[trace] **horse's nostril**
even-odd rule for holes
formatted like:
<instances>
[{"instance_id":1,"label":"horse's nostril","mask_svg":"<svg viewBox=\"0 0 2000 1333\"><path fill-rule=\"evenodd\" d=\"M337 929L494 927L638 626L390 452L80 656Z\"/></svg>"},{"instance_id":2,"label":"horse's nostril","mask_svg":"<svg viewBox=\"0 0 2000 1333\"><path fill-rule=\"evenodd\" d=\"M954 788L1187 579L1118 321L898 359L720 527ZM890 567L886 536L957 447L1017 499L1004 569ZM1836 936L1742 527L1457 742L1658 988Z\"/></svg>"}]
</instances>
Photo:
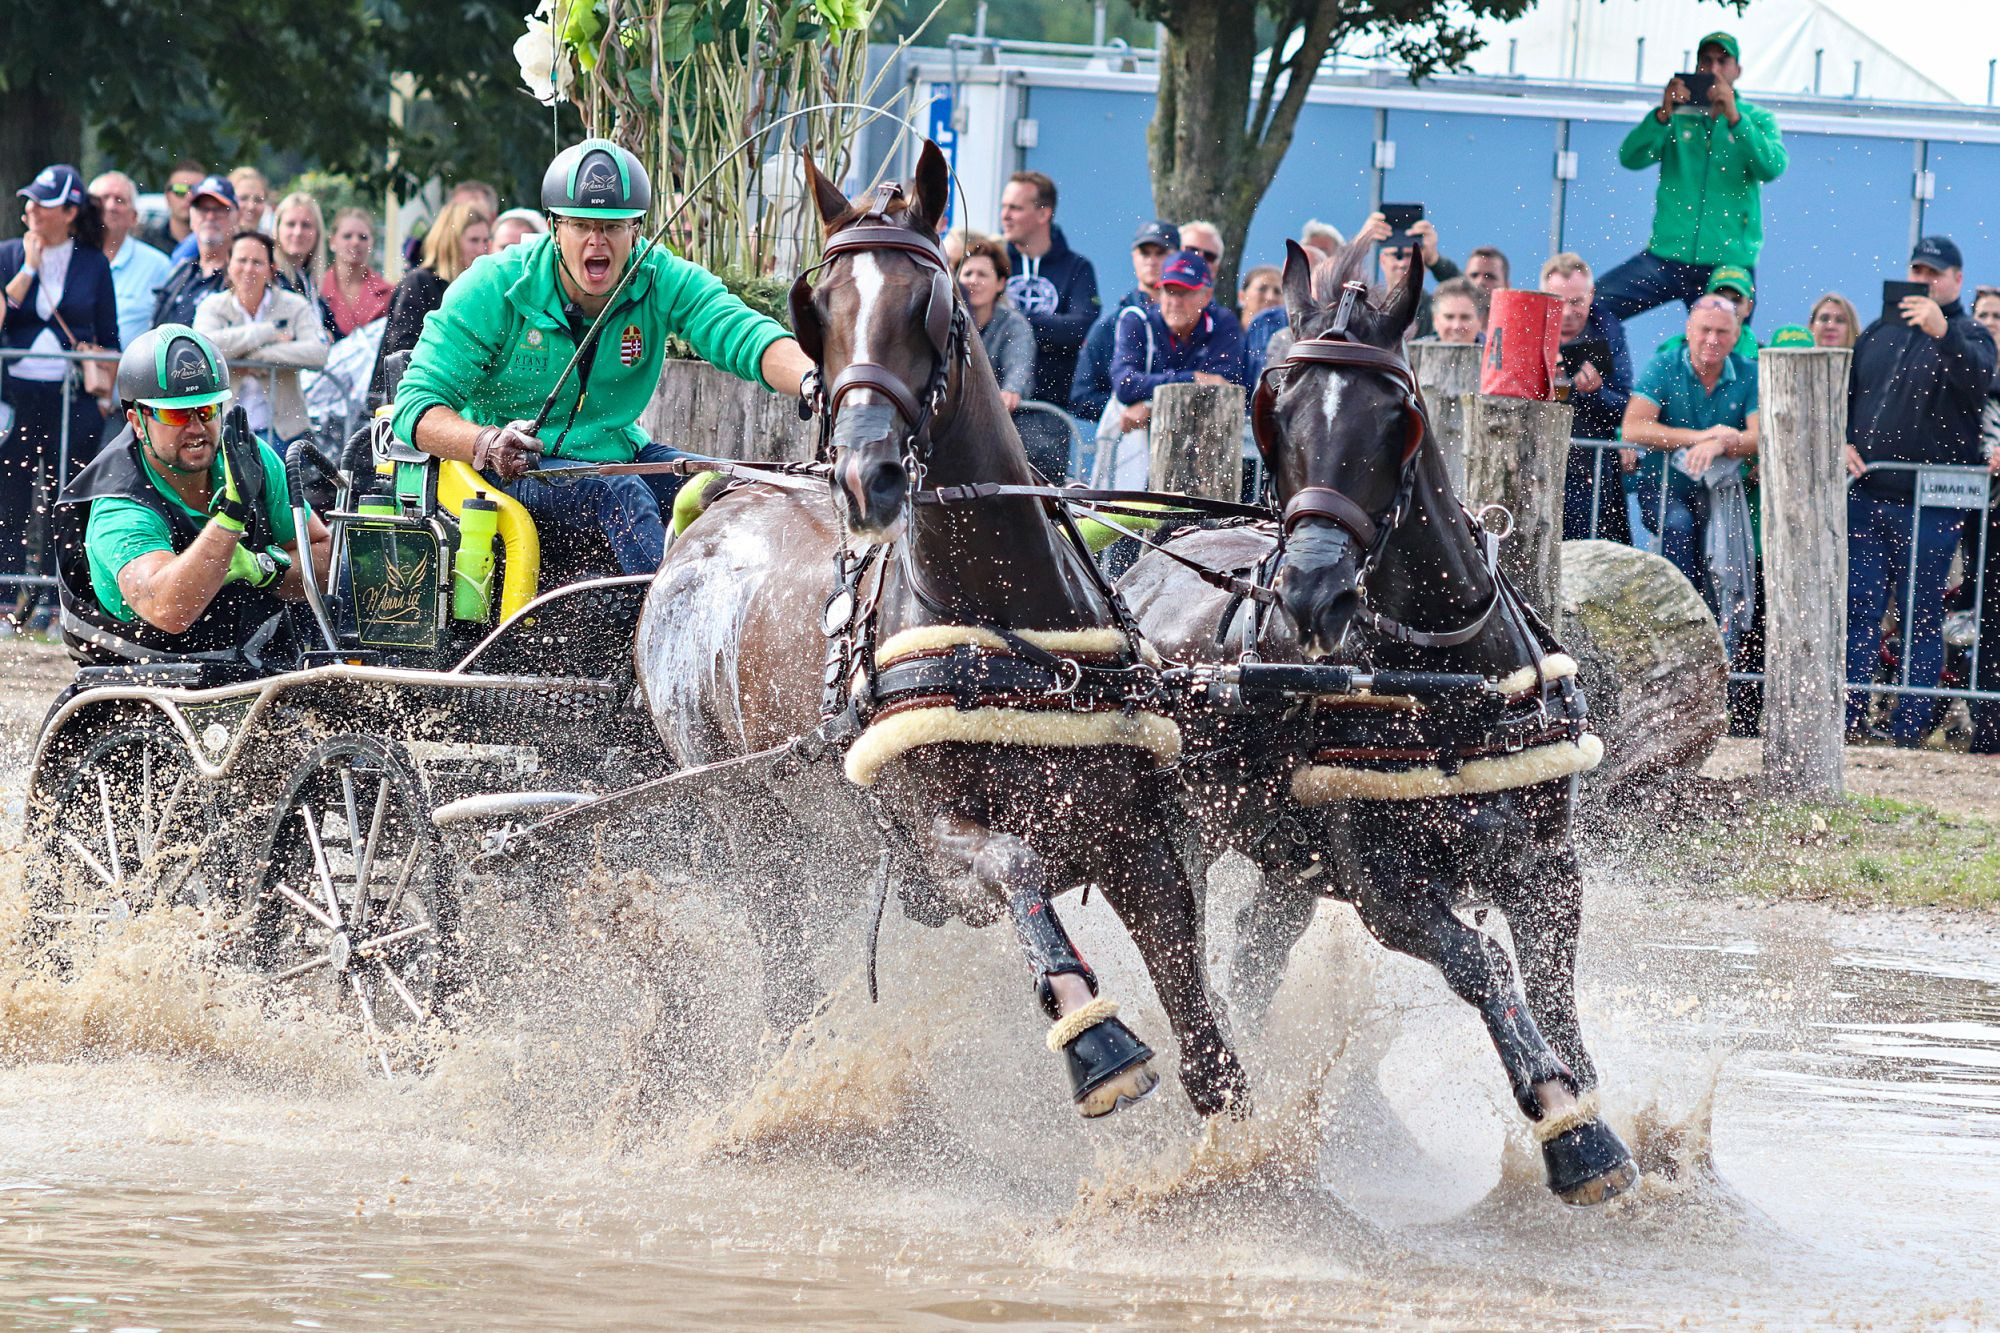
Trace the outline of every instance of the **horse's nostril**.
<instances>
[{"instance_id":1,"label":"horse's nostril","mask_svg":"<svg viewBox=\"0 0 2000 1333\"><path fill-rule=\"evenodd\" d=\"M876 510L891 509L900 502L906 489L908 476L900 462L880 462L863 473L863 483L870 508Z\"/></svg>"}]
</instances>

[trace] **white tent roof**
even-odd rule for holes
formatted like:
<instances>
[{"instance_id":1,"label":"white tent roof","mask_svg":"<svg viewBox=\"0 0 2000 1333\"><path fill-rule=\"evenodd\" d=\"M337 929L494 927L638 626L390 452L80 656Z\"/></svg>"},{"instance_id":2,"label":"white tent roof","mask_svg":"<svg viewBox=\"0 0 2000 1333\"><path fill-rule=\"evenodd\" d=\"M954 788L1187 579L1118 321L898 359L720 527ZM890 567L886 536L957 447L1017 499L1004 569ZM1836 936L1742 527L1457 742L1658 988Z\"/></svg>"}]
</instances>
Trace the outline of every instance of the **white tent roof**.
<instances>
[{"instance_id":1,"label":"white tent roof","mask_svg":"<svg viewBox=\"0 0 2000 1333\"><path fill-rule=\"evenodd\" d=\"M1859 95L1863 100L1985 103L1988 59L2000 56L2000 3L1987 0L1753 0L1741 17L1713 0L1542 0L1525 17L1509 22L1479 21L1488 45L1471 59L1471 69L1485 75L1507 74L1511 40L1516 74L1537 79L1586 83L1634 83L1661 86L1674 71L1691 67L1694 43L1706 32L1724 28L1737 36L1743 51L1743 87L1750 92L1808 93L1814 90L1815 53L1821 51L1819 93L1830 96L1854 96L1859 62ZM1646 39L1641 63L1637 41Z\"/></svg>"}]
</instances>

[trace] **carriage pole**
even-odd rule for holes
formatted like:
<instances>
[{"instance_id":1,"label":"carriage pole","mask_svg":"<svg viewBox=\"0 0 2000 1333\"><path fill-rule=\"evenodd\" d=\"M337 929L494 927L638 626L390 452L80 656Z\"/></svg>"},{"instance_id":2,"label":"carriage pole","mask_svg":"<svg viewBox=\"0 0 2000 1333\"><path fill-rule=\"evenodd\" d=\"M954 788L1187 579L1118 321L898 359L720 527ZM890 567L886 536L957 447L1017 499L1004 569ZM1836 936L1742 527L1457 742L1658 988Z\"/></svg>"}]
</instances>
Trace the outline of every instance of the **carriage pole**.
<instances>
[{"instance_id":1,"label":"carriage pole","mask_svg":"<svg viewBox=\"0 0 2000 1333\"><path fill-rule=\"evenodd\" d=\"M1559 610L1563 493L1573 411L1568 404L1489 395L1471 395L1466 398L1465 502L1475 513L1488 504L1503 505L1513 516L1513 532L1500 546L1500 566L1524 597L1551 625L1557 622Z\"/></svg>"},{"instance_id":2,"label":"carriage pole","mask_svg":"<svg viewBox=\"0 0 2000 1333\"><path fill-rule=\"evenodd\" d=\"M1234 501L1241 496L1245 426L1245 396L1242 388L1233 384L1217 385L1167 384L1155 390L1150 435L1149 489Z\"/></svg>"},{"instance_id":3,"label":"carriage pole","mask_svg":"<svg viewBox=\"0 0 2000 1333\"><path fill-rule=\"evenodd\" d=\"M1448 344L1421 340L1408 344L1408 351L1452 485L1459 494L1465 494L1467 398L1478 394L1481 348L1470 344Z\"/></svg>"},{"instance_id":4,"label":"carriage pole","mask_svg":"<svg viewBox=\"0 0 2000 1333\"><path fill-rule=\"evenodd\" d=\"M1839 799L1844 793L1843 743L1847 565L1846 475L1843 456L1847 422L1848 349L1767 349L1758 357L1767 645L1763 711L1763 772L1771 785L1790 798Z\"/></svg>"}]
</instances>

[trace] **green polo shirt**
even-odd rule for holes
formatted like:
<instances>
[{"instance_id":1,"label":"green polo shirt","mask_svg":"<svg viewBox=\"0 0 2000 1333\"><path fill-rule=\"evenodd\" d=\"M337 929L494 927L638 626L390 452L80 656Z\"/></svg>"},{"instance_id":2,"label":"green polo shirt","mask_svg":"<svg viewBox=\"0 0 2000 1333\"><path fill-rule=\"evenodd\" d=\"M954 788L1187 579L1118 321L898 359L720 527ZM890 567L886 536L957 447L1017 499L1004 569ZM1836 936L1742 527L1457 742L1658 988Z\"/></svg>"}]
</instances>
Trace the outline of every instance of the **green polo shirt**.
<instances>
[{"instance_id":1,"label":"green polo shirt","mask_svg":"<svg viewBox=\"0 0 2000 1333\"><path fill-rule=\"evenodd\" d=\"M1697 431L1721 424L1744 430L1758 407L1756 365L1733 352L1726 358L1713 392L1706 390L1695 372L1684 343L1676 348L1663 347L1643 369L1632 391L1660 406L1659 423L1671 427ZM1663 472L1669 476L1670 495L1681 497L1691 494L1700 483L1668 465L1668 453L1657 450L1642 450L1639 473L1642 484L1656 486Z\"/></svg>"},{"instance_id":2,"label":"green polo shirt","mask_svg":"<svg viewBox=\"0 0 2000 1333\"><path fill-rule=\"evenodd\" d=\"M135 500L116 497L92 500L85 535L85 546L94 594L103 610L120 620L129 622L138 619L119 587L117 576L130 561L155 551L173 552L168 523L160 514ZM298 538L289 503L284 465L268 444L257 442L264 473L264 503L275 539L279 545L293 545ZM207 521L205 513L186 504L157 472L142 446L138 451L154 489L201 525ZM220 487L222 466L219 454L210 472L211 485Z\"/></svg>"}]
</instances>

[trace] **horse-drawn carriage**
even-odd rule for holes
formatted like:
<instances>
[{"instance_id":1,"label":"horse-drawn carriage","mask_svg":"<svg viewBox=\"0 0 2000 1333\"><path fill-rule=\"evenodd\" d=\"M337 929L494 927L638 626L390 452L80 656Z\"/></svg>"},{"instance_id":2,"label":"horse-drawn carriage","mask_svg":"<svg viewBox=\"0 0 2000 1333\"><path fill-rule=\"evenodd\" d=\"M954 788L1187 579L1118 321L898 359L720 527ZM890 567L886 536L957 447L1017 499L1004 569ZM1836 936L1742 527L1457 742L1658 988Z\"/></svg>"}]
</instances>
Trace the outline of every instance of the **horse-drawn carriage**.
<instances>
[{"instance_id":1,"label":"horse-drawn carriage","mask_svg":"<svg viewBox=\"0 0 2000 1333\"><path fill-rule=\"evenodd\" d=\"M1079 538L1071 509L1127 515L1120 495L1048 487L1031 473L933 236L949 177L933 146L912 184L852 205L806 164L830 241L793 293L793 329L826 376L816 393L826 465L812 484L744 485L718 497L649 579L590 579L529 600L532 530L502 507L507 582L496 629L458 611L443 571L460 569L478 477L375 440L386 496L339 474L331 591L311 607L319 642L292 672L226 684L185 663L90 671L56 706L35 757L36 840L94 880L86 895L39 876L38 906L56 919L204 897L246 907L246 953L284 984L332 985L372 1024L427 1015L478 924L457 918L454 884L591 847L645 857L663 811L690 810L746 887L773 1019L796 1023L812 1004L798 945L808 879L892 895L920 922L1010 920L1083 1114L1101 1115L1152 1090L1151 1051L1123 1021L1055 917L1057 893L1096 885L1132 933L1176 1033L1182 1087L1201 1113L1248 1112L1248 1090L1206 981L1190 855L1242 849L1267 872L1243 955L1267 994L1319 896L1350 900L1382 943L1431 962L1484 1020L1561 1198L1593 1203L1630 1186L1632 1160L1599 1117L1572 993L1580 893L1568 830L1575 775L1593 761L1572 663L1500 576L1477 523L1456 504L1399 344L1419 287L1372 306L1354 275L1360 252L1315 278L1296 250L1285 277L1298 343L1256 397L1274 504L1260 523L1159 541L1118 590L1108 585ZM1500 945L1457 916L1473 900L1507 914L1526 989ZM1239 509L1158 496L1186 518Z\"/></svg>"}]
</instances>

